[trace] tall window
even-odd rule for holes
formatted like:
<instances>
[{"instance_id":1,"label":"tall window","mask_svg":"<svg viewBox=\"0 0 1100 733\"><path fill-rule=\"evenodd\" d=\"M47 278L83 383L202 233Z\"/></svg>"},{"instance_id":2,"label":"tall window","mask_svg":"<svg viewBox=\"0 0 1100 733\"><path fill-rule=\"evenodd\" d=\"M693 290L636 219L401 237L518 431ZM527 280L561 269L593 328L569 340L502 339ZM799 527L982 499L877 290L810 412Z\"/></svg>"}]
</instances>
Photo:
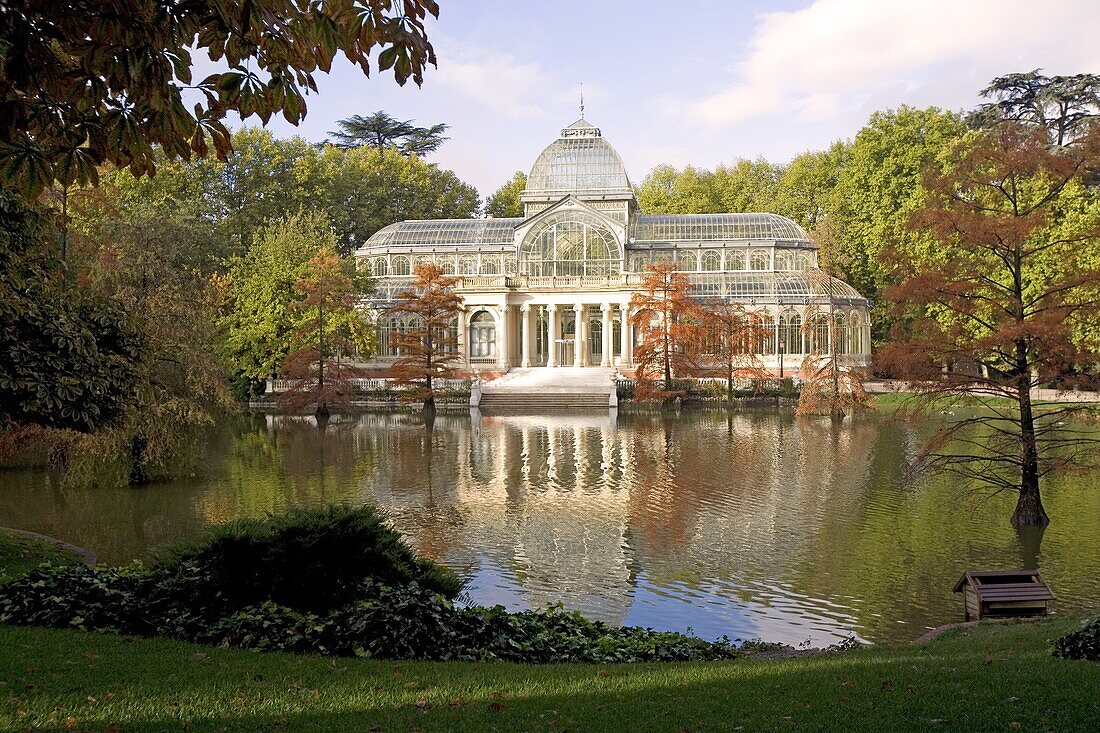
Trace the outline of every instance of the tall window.
<instances>
[{"instance_id":1,"label":"tall window","mask_svg":"<svg viewBox=\"0 0 1100 733\"><path fill-rule=\"evenodd\" d=\"M813 317L811 330L812 341L810 345L810 353L817 354L822 354L829 353L829 316L825 314L818 314Z\"/></svg>"},{"instance_id":2,"label":"tall window","mask_svg":"<svg viewBox=\"0 0 1100 733\"><path fill-rule=\"evenodd\" d=\"M812 258L810 254L805 252L802 252L797 255L795 270L800 271L804 271L812 268Z\"/></svg>"},{"instance_id":3,"label":"tall window","mask_svg":"<svg viewBox=\"0 0 1100 733\"><path fill-rule=\"evenodd\" d=\"M725 269L729 271L738 271L745 270L745 253L742 249L726 250L726 264Z\"/></svg>"},{"instance_id":4,"label":"tall window","mask_svg":"<svg viewBox=\"0 0 1100 733\"><path fill-rule=\"evenodd\" d=\"M711 250L703 253L701 262L702 262L702 271L718 271L722 269L721 259L721 255L719 252Z\"/></svg>"},{"instance_id":5,"label":"tall window","mask_svg":"<svg viewBox=\"0 0 1100 733\"><path fill-rule=\"evenodd\" d=\"M770 256L768 250L753 250L750 256L750 265L752 270L759 271L769 270L770 266Z\"/></svg>"},{"instance_id":6,"label":"tall window","mask_svg":"<svg viewBox=\"0 0 1100 733\"><path fill-rule=\"evenodd\" d=\"M850 349L850 343L847 319L843 313L837 313L834 318L834 322L833 337L835 345L835 350L837 354L847 354L852 353Z\"/></svg>"},{"instance_id":7,"label":"tall window","mask_svg":"<svg viewBox=\"0 0 1100 733\"><path fill-rule=\"evenodd\" d=\"M476 258L469 256L462 256L459 261L459 272L463 274L477 274L478 269L477 266Z\"/></svg>"},{"instance_id":8,"label":"tall window","mask_svg":"<svg viewBox=\"0 0 1100 733\"><path fill-rule=\"evenodd\" d=\"M563 212L537 224L527 235L520 249L521 267L525 274L539 276L603 275L620 272L621 262L619 245L612 232L602 221L591 215L583 212Z\"/></svg>"},{"instance_id":9,"label":"tall window","mask_svg":"<svg viewBox=\"0 0 1100 733\"><path fill-rule=\"evenodd\" d=\"M775 255L775 270L780 271L788 271L794 269L794 258L792 253L788 252L777 252Z\"/></svg>"},{"instance_id":10,"label":"tall window","mask_svg":"<svg viewBox=\"0 0 1100 733\"><path fill-rule=\"evenodd\" d=\"M472 319L470 325L470 356L474 358L481 357L495 357L496 345L495 340L496 336L495 319L488 311L479 311Z\"/></svg>"},{"instance_id":11,"label":"tall window","mask_svg":"<svg viewBox=\"0 0 1100 733\"><path fill-rule=\"evenodd\" d=\"M684 271L695 271L697 268L697 258L694 252L683 252L678 254L678 263L677 270Z\"/></svg>"},{"instance_id":12,"label":"tall window","mask_svg":"<svg viewBox=\"0 0 1100 733\"><path fill-rule=\"evenodd\" d=\"M779 329L780 340L786 354L798 354L803 353L802 342L802 322L801 318L798 314L791 312L786 312L780 316L780 325Z\"/></svg>"},{"instance_id":13,"label":"tall window","mask_svg":"<svg viewBox=\"0 0 1100 733\"><path fill-rule=\"evenodd\" d=\"M850 353L861 355L866 353L863 336L864 332L862 316L857 312L853 311L849 323L849 339Z\"/></svg>"},{"instance_id":14,"label":"tall window","mask_svg":"<svg viewBox=\"0 0 1100 733\"><path fill-rule=\"evenodd\" d=\"M392 262L392 274L399 276L406 276L410 274L410 266L409 257L402 255L393 257Z\"/></svg>"}]
</instances>

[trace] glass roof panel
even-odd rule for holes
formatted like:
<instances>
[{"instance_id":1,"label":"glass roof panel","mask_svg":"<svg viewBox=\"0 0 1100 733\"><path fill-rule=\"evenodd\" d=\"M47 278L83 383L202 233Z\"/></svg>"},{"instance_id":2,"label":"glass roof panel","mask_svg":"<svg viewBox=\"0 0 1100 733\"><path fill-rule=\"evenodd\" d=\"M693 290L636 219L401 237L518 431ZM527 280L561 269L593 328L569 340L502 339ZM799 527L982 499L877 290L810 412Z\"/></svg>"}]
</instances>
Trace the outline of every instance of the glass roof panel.
<instances>
[{"instance_id":1,"label":"glass roof panel","mask_svg":"<svg viewBox=\"0 0 1100 733\"><path fill-rule=\"evenodd\" d=\"M773 240L808 241L809 237L804 230L793 221L780 215L768 213L738 213L730 214L644 215L636 216L633 221L631 236L632 241L641 242L718 241L735 240Z\"/></svg>"},{"instance_id":2,"label":"glass roof panel","mask_svg":"<svg viewBox=\"0 0 1100 733\"><path fill-rule=\"evenodd\" d=\"M364 247L368 250L388 247L456 245L473 245L484 244L495 245L512 244L514 237L514 228L523 221L518 218L499 218L495 219L456 219L403 221L384 227L369 238Z\"/></svg>"}]
</instances>

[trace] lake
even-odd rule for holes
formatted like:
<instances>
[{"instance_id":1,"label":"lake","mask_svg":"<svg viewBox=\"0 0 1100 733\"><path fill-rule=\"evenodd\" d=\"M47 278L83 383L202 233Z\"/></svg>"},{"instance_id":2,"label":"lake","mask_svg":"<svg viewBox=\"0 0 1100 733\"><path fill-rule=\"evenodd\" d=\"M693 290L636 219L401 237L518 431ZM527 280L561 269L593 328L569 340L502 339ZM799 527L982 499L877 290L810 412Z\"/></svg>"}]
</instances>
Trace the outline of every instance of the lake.
<instances>
[{"instance_id":1,"label":"lake","mask_svg":"<svg viewBox=\"0 0 1100 733\"><path fill-rule=\"evenodd\" d=\"M732 412L686 408L678 413L624 412L617 415L491 416L441 413L428 429L417 415L395 412L362 414L319 430L310 420L279 416L229 418L217 429L202 477L137 488L64 489L45 471L11 470L0 473L0 525L42 532L91 549L106 563L121 563L147 556L156 547L195 537L210 524L300 505L375 503L386 509L411 546L466 576L471 601L520 609L559 603L605 622L800 644L824 645L852 636L870 642L910 640L934 626L962 619L961 600L950 589L964 569L1041 568L1058 596L1057 613L1074 616L1100 612L1100 476L1053 477L1044 484L1044 500L1053 524L1044 532L1019 534L1008 524L1016 496L975 493L947 477L906 484L903 464L921 445L922 427L873 414L839 422L765 409Z\"/></svg>"}]
</instances>

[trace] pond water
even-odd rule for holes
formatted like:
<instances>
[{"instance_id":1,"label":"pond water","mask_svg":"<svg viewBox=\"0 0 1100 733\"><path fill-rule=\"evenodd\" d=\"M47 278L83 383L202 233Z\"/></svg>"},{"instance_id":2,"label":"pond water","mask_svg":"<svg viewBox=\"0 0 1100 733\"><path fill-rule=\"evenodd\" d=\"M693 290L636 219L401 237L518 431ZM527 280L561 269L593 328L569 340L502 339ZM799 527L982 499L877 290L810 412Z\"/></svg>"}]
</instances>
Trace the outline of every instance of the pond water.
<instances>
[{"instance_id":1,"label":"pond water","mask_svg":"<svg viewBox=\"0 0 1100 733\"><path fill-rule=\"evenodd\" d=\"M921 428L872 415L839 423L766 410L734 412L684 409L680 414L624 413L618 415L492 416L441 413L429 430L416 415L372 412L320 430L309 420L262 415L226 421L212 444L206 477L140 488L60 489L45 471L0 472L0 525L42 532L94 550L104 562L119 563L147 556L152 548L194 537L210 524L298 505L371 502L383 506L413 547L465 575L471 600L519 609L559 602L599 620L721 636L824 645L852 635L870 642L910 640L936 625L961 619L961 603L950 589L964 569L1040 567L1058 595L1057 613L1074 616L1100 611L1100 476L1053 478L1045 484L1045 502L1053 524L1042 534L1019 535L1008 523L1015 497L974 494L946 479L904 485L902 463L920 444Z\"/></svg>"}]
</instances>

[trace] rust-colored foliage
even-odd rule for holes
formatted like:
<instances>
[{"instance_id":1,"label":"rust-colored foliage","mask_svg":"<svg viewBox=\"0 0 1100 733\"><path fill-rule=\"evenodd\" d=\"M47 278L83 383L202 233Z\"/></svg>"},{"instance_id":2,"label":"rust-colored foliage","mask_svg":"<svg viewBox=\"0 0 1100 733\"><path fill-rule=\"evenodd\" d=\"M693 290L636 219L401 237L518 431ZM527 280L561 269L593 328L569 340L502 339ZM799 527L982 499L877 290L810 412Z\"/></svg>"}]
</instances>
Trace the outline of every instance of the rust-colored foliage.
<instances>
[{"instance_id":1,"label":"rust-colored foliage","mask_svg":"<svg viewBox=\"0 0 1100 733\"><path fill-rule=\"evenodd\" d=\"M847 355L839 353L836 347L840 331L848 326L838 320L838 314L810 308L803 329L812 352L805 357L799 369L800 386L797 413L801 415L828 415L837 418L870 408L871 398L864 386L866 375L863 370L855 367L851 358ZM823 348L813 330L820 327L827 327L829 338Z\"/></svg>"},{"instance_id":2,"label":"rust-colored foliage","mask_svg":"<svg viewBox=\"0 0 1100 733\"><path fill-rule=\"evenodd\" d=\"M882 356L883 366L911 380L922 397L914 409L942 411L944 402L966 397L982 403L982 410L948 421L924 448L918 465L957 473L981 485L1020 492L1013 522L1016 526L1048 523L1039 495L1039 477L1055 469L1080 466L1084 458L1095 455L1097 442L1066 420L1088 406L1068 401L1036 399L1032 390L1041 386L1097 386L1097 378L1081 369L1096 360L1073 335L1074 328L1100 316L1100 274L1089 251L1100 244L1100 232L1095 224L1059 216L1059 201L1068 186L1100 162L1100 132L1096 126L1072 147L1051 148L1044 130L1006 122L980 134L960 151L948 172L930 171L926 178L927 204L914 216L910 226L933 234L937 247L932 253L890 251L902 283L887 293L898 313L907 317Z\"/></svg>"},{"instance_id":3,"label":"rust-colored foliage","mask_svg":"<svg viewBox=\"0 0 1100 733\"><path fill-rule=\"evenodd\" d=\"M305 324L294 334L306 344L291 352L282 363L281 372L285 378L299 380L278 398L279 407L287 411L298 412L312 407L317 415L327 415L334 411L352 410L353 378L363 376L363 370L349 363L348 356L355 347L345 330L338 328L339 321L354 313L358 297L353 278L346 273L347 263L333 250L323 249L310 259L308 274L296 281L294 289L300 298L294 307L306 315Z\"/></svg>"},{"instance_id":4,"label":"rust-colored foliage","mask_svg":"<svg viewBox=\"0 0 1100 733\"><path fill-rule=\"evenodd\" d=\"M759 357L773 331L771 322L760 313L747 310L742 304L726 301L705 302L701 307L701 327L698 332L699 337L697 371L719 374L726 379L727 397L732 402L735 380L748 379L759 385L770 376Z\"/></svg>"},{"instance_id":5,"label":"rust-colored foliage","mask_svg":"<svg viewBox=\"0 0 1100 733\"><path fill-rule=\"evenodd\" d=\"M680 395L673 387L673 377L694 374L699 344L699 331L702 315L700 305L690 294L690 286L687 276L674 270L674 265L663 263L649 266L639 291L630 300L631 324L639 328L641 338L633 353L637 383L635 398L640 401L666 401Z\"/></svg>"},{"instance_id":6,"label":"rust-colored foliage","mask_svg":"<svg viewBox=\"0 0 1100 733\"><path fill-rule=\"evenodd\" d=\"M402 399L422 401L426 410L434 409L435 393L433 380L454 378L456 374L456 363L459 357L456 340L450 333L451 325L458 315L464 299L453 290L459 279L444 275L441 267L434 264L418 264L413 271L415 278L414 288L398 293L389 313L414 315L418 325L406 332L391 332L390 343L398 348L400 356L390 367L389 374L396 384L408 387Z\"/></svg>"}]
</instances>

